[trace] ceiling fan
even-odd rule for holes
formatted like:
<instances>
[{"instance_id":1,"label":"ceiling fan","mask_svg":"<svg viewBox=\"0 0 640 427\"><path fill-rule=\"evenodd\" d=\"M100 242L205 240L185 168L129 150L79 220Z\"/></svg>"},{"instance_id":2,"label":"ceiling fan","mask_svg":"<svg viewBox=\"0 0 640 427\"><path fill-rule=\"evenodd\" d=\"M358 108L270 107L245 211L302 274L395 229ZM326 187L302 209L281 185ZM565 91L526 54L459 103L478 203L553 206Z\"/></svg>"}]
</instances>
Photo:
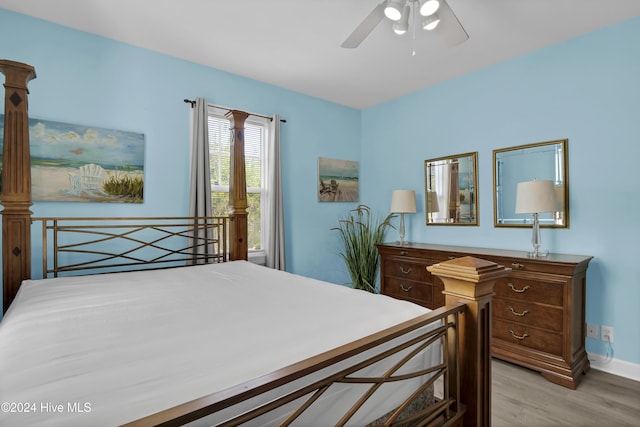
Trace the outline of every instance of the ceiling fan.
<instances>
[{"instance_id":1,"label":"ceiling fan","mask_svg":"<svg viewBox=\"0 0 640 427\"><path fill-rule=\"evenodd\" d=\"M467 32L445 0L384 0L373 9L341 45L344 48L357 48L371 32L385 17L393 22L392 26L395 34L403 34L408 31L410 15L413 15L412 29L414 33L418 24L423 29L437 32L442 36L447 46L451 47L459 44L469 39Z\"/></svg>"}]
</instances>

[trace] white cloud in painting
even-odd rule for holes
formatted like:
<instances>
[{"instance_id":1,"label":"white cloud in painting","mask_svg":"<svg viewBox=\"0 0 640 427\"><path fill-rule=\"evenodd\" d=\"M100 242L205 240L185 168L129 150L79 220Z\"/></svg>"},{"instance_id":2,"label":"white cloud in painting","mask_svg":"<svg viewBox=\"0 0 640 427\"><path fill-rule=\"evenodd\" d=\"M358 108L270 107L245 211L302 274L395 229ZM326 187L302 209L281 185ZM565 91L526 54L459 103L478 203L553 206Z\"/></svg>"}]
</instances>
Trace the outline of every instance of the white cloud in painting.
<instances>
[{"instance_id":1,"label":"white cloud in painting","mask_svg":"<svg viewBox=\"0 0 640 427\"><path fill-rule=\"evenodd\" d=\"M62 165L78 165L92 163L98 164L107 169L124 167L138 169L143 167L144 161L144 134L108 129L34 119L30 119L30 141L32 158L49 162L54 161Z\"/></svg>"}]
</instances>

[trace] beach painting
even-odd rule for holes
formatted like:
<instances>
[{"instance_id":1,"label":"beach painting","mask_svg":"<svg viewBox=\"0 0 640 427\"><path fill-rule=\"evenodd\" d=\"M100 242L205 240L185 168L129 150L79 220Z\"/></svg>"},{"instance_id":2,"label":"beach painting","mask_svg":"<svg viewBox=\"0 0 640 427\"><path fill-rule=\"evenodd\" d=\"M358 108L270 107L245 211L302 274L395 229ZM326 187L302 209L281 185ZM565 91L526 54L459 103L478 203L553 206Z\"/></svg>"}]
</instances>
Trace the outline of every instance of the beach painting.
<instances>
[{"instance_id":1,"label":"beach painting","mask_svg":"<svg viewBox=\"0 0 640 427\"><path fill-rule=\"evenodd\" d=\"M355 161L333 159L320 157L318 160L318 200L321 202L357 202L359 199L359 164Z\"/></svg>"},{"instance_id":2,"label":"beach painting","mask_svg":"<svg viewBox=\"0 0 640 427\"><path fill-rule=\"evenodd\" d=\"M29 129L32 181L32 201L83 202L143 203L144 177L144 134L110 129L29 118ZM3 144L4 126L4 116L0 114L0 148Z\"/></svg>"}]
</instances>

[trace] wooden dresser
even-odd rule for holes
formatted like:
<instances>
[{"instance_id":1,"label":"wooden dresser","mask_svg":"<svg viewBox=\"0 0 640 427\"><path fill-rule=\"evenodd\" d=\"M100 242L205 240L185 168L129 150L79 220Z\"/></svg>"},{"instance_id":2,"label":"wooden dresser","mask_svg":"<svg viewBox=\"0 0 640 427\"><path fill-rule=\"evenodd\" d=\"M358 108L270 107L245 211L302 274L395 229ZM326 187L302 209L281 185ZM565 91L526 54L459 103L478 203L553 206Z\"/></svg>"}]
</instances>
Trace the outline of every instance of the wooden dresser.
<instances>
[{"instance_id":1,"label":"wooden dresser","mask_svg":"<svg viewBox=\"0 0 640 427\"><path fill-rule=\"evenodd\" d=\"M553 254L543 258L530 258L525 251L518 251L413 243L402 245L389 243L378 245L381 258L381 293L398 298L409 300L429 308L444 306L443 283L427 271L426 266L463 256L471 256L488 260L512 269L509 275L498 280L495 285L492 313L492 356L541 372L548 380L572 389L576 388L582 376L590 367L585 348L585 302L586 270L592 257L588 256Z\"/></svg>"}]
</instances>

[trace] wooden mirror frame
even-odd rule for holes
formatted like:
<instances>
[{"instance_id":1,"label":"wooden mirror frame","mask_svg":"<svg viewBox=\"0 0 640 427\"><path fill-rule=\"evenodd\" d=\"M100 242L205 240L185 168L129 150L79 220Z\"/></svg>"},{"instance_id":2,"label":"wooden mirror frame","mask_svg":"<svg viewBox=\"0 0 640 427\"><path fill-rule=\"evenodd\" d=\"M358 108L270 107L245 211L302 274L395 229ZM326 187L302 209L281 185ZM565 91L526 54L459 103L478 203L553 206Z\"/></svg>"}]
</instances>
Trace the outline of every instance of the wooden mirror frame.
<instances>
[{"instance_id":1,"label":"wooden mirror frame","mask_svg":"<svg viewBox=\"0 0 640 427\"><path fill-rule=\"evenodd\" d=\"M466 153L425 160L425 213L427 225L472 225L477 226L479 222L478 197L477 152ZM457 177L453 186L445 187L443 181L438 179L438 169L449 165L452 167L448 175Z\"/></svg>"},{"instance_id":2,"label":"wooden mirror frame","mask_svg":"<svg viewBox=\"0 0 640 427\"><path fill-rule=\"evenodd\" d=\"M559 201L564 209L554 213L539 213L539 222L541 227L552 228L569 228L569 222L568 143L568 139L560 139L493 150L493 197L494 227L532 227L532 214L515 214L515 194L517 183L535 180L552 180L556 186ZM506 167L504 162L513 157L509 170L517 170L518 177L505 177L503 173ZM542 165L534 161L545 162L544 166L533 169L531 165ZM503 203L508 203L511 208L507 211ZM511 188L510 193L505 193L505 188ZM517 158L522 159L516 163Z\"/></svg>"}]
</instances>

